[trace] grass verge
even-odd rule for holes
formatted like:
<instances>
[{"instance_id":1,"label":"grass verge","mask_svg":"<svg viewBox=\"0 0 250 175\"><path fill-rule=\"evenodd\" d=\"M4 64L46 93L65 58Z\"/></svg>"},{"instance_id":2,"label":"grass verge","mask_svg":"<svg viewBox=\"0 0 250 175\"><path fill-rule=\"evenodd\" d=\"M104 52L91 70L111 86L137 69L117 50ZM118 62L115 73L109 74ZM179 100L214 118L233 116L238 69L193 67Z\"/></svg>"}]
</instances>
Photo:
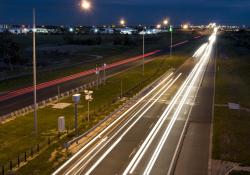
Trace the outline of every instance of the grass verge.
<instances>
[{"instance_id":1,"label":"grass verge","mask_svg":"<svg viewBox=\"0 0 250 175\"><path fill-rule=\"evenodd\" d=\"M237 103L244 107L249 108L250 106L250 95L249 91L250 87L250 78L249 80L250 72L249 73L250 67L249 57L250 49L237 43L243 38L249 37L249 34L246 36L242 34L230 33L226 33L219 36L218 46L219 56L217 60L216 90L215 103L218 104L226 104L229 102ZM238 110L231 110L226 107L215 107L214 115L213 142L213 158L222 160L242 163L250 165L250 151L249 153L250 143L249 137L250 133L250 112L244 109Z\"/></svg>"}]
</instances>

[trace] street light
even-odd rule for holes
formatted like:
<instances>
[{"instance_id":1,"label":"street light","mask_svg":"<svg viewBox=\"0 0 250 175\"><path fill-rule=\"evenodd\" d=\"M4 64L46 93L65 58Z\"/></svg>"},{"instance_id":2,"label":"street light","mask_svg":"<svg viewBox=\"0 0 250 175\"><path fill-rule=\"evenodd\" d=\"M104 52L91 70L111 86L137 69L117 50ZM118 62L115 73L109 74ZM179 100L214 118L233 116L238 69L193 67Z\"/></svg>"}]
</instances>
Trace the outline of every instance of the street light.
<instances>
[{"instance_id":1,"label":"street light","mask_svg":"<svg viewBox=\"0 0 250 175\"><path fill-rule=\"evenodd\" d=\"M36 12L34 7L33 9L33 86L34 90L33 95L34 93L34 100L33 98L34 102L34 131L36 135L38 134L37 117L37 91L36 86L37 82L36 78L37 80L36 73Z\"/></svg>"},{"instance_id":2,"label":"street light","mask_svg":"<svg viewBox=\"0 0 250 175\"><path fill-rule=\"evenodd\" d=\"M173 30L173 26L171 24L169 30L171 34L171 39L170 52L170 57L172 57L172 48L173 38L172 34Z\"/></svg>"},{"instance_id":3,"label":"street light","mask_svg":"<svg viewBox=\"0 0 250 175\"><path fill-rule=\"evenodd\" d=\"M166 18L163 22L163 23L165 26L169 23L167 19Z\"/></svg>"},{"instance_id":4,"label":"street light","mask_svg":"<svg viewBox=\"0 0 250 175\"><path fill-rule=\"evenodd\" d=\"M145 32L143 27L143 34L142 32L143 38L143 75L144 77L145 67Z\"/></svg>"},{"instance_id":5,"label":"street light","mask_svg":"<svg viewBox=\"0 0 250 175\"><path fill-rule=\"evenodd\" d=\"M85 99L88 103L88 123L90 120L90 115L89 112L90 114L89 103L93 100L92 93L93 95L93 91L86 90L84 91L85 95Z\"/></svg>"},{"instance_id":6,"label":"street light","mask_svg":"<svg viewBox=\"0 0 250 175\"><path fill-rule=\"evenodd\" d=\"M72 99L74 103L75 118L75 130L79 129L78 128L78 111L77 106L80 101L81 94L74 94L72 97Z\"/></svg>"},{"instance_id":7,"label":"street light","mask_svg":"<svg viewBox=\"0 0 250 175\"><path fill-rule=\"evenodd\" d=\"M120 21L120 25L123 26L125 26L126 22L124 19L121 19Z\"/></svg>"},{"instance_id":8,"label":"street light","mask_svg":"<svg viewBox=\"0 0 250 175\"><path fill-rule=\"evenodd\" d=\"M88 0L82 0L81 4L81 8L84 10L90 10L92 5L91 6L91 2Z\"/></svg>"},{"instance_id":9,"label":"street light","mask_svg":"<svg viewBox=\"0 0 250 175\"><path fill-rule=\"evenodd\" d=\"M155 27L158 29L162 28L161 27L161 24L159 24Z\"/></svg>"}]
</instances>

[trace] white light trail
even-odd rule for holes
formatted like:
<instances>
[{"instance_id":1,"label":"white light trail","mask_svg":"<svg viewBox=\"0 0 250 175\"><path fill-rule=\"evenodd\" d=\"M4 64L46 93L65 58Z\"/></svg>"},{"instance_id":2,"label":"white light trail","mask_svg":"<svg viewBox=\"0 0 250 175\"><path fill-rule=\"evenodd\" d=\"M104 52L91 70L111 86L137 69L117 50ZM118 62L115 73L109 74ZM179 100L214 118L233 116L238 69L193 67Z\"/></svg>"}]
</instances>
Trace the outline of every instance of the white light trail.
<instances>
[{"instance_id":1,"label":"white light trail","mask_svg":"<svg viewBox=\"0 0 250 175\"><path fill-rule=\"evenodd\" d=\"M203 54L206 49L206 48L208 44L209 43L205 43L201 46L200 47L197 51L196 51L192 57L195 58L200 58Z\"/></svg>"},{"instance_id":2,"label":"white light trail","mask_svg":"<svg viewBox=\"0 0 250 175\"><path fill-rule=\"evenodd\" d=\"M115 140L117 141L111 145L109 149L105 151L105 152L94 164L85 174L88 175L92 173L92 172L100 163L112 150L121 140L130 130L143 116L161 97L162 95L166 93L166 92L177 80L181 75L180 73L171 83L171 84L167 86L167 89L165 86L162 88L166 89L155 99L153 103L151 103L149 107L145 110L144 110L142 114L139 115L141 116L138 116L136 120L131 124L130 124L129 128L126 129L118 139L119 140ZM110 139L111 141L114 136L115 138L115 135ZM119 130L121 130L120 128ZM150 100L149 101L150 103Z\"/></svg>"},{"instance_id":3,"label":"white light trail","mask_svg":"<svg viewBox=\"0 0 250 175\"><path fill-rule=\"evenodd\" d=\"M170 73L167 77L163 79L160 83L151 90L144 96L132 106L125 112L120 116L112 123L100 133L96 136L89 142L79 151L75 154L59 168L51 175L57 175L61 170L67 166L78 156L84 151L92 144L96 141L100 139L103 134L112 127L121 119L126 115L140 103L147 97L152 93L160 86L168 80L173 74L174 73ZM154 98L154 97L150 99L148 103L141 108L141 111L150 101L150 100Z\"/></svg>"},{"instance_id":4,"label":"white light trail","mask_svg":"<svg viewBox=\"0 0 250 175\"><path fill-rule=\"evenodd\" d=\"M201 53L205 51L204 55L201 59L196 65L192 71L189 76L178 91L175 96L170 103L150 133L135 155L130 163L125 170L123 174L124 175L129 174L127 173L132 174L142 158L148 148L156 136L156 135L162 126L164 122L173 108L174 104L175 104L187 85L189 81L195 82L196 78L193 77L197 77L202 67L205 63L204 62L209 55L212 47L206 47L208 46L207 42L206 44L202 45L202 47L198 49ZM178 108L173 117L169 125L165 135L164 140L166 140L167 137L179 113L186 99L182 98L182 102L183 103L179 104ZM144 172L150 172L155 160L158 156L159 152L157 152L153 160L148 166L148 169ZM192 86L190 86L190 90L185 93L184 98L188 95L190 91ZM163 143L166 141L161 142Z\"/></svg>"},{"instance_id":5,"label":"white light trail","mask_svg":"<svg viewBox=\"0 0 250 175\"><path fill-rule=\"evenodd\" d=\"M198 77L202 79L204 74L205 73L201 70L204 68L205 68L208 62L212 51L213 43L215 42L216 38L216 34L211 36L215 36L210 42L210 43L207 48L205 53L204 54L201 59L202 62L194 77L192 77L192 81L185 93L177 109L174 114L173 118L172 118L170 123L165 131L150 160L143 174L145 175L149 175L164 145L177 118L181 110L187 99L189 94L191 91L194 84L198 79Z\"/></svg>"}]
</instances>

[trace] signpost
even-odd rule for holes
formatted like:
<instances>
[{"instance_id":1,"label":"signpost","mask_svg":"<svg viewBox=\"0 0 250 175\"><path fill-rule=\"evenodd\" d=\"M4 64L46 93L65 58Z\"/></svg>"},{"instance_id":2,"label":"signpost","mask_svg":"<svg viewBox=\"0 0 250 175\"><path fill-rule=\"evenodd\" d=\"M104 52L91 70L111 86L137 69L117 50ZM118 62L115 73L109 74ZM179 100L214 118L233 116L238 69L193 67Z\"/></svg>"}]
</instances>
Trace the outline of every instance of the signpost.
<instances>
[{"instance_id":1,"label":"signpost","mask_svg":"<svg viewBox=\"0 0 250 175\"><path fill-rule=\"evenodd\" d=\"M90 120L90 115L89 112L90 114L90 109L89 105L90 103L93 99L92 95L93 93L93 91L86 90L84 91L85 95L85 99L88 103L88 123Z\"/></svg>"}]
</instances>

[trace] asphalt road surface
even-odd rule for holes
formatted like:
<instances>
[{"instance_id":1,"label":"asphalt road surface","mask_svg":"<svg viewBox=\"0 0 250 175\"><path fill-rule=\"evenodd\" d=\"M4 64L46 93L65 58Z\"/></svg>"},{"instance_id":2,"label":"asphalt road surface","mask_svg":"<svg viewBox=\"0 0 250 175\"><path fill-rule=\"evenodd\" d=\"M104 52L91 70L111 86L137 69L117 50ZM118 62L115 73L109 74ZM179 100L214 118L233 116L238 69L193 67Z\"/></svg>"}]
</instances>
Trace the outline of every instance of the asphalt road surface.
<instances>
[{"instance_id":1,"label":"asphalt road surface","mask_svg":"<svg viewBox=\"0 0 250 175\"><path fill-rule=\"evenodd\" d=\"M210 38L208 43L197 51L196 57L188 60L176 71L162 78L161 81L154 85L153 88L125 112L119 116L114 122L98 134L77 153L52 174L54 175L61 174L65 175L88 174L104 175L127 174L147 174L158 175L165 174L169 175L174 173L181 174L186 170L181 167L188 169L187 174L191 173L198 174L201 172L205 174L207 173L209 145L209 124L211 117L211 109L206 107L206 101L203 101L208 99L208 107L212 105L210 82L213 74L208 73L213 62L211 61L216 34L216 31ZM195 121L206 121L205 126L201 125L195 125ZM195 155L196 151L206 152L194 158L191 156ZM193 141L199 142L196 149L191 147ZM202 100L199 105L196 104L198 99ZM200 116L203 111L209 114ZM195 164L195 166L188 166L188 164ZM187 159L181 158L188 155ZM204 136L199 132L205 132ZM195 171L194 167L200 167ZM185 142L182 143L183 137Z\"/></svg>"}]
</instances>

